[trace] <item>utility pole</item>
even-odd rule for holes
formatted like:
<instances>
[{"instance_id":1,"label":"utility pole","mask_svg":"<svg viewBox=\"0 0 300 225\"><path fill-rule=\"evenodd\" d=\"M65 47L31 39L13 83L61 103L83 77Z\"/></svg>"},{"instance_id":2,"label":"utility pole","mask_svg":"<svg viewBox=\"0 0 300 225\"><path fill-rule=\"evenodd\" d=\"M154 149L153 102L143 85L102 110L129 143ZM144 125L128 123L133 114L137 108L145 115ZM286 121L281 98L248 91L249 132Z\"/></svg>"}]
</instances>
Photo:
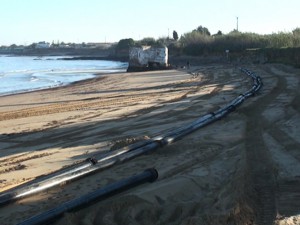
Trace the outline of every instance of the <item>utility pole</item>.
<instances>
[{"instance_id":1,"label":"utility pole","mask_svg":"<svg viewBox=\"0 0 300 225\"><path fill-rule=\"evenodd\" d=\"M238 30L238 17L236 17L237 21L237 32Z\"/></svg>"}]
</instances>

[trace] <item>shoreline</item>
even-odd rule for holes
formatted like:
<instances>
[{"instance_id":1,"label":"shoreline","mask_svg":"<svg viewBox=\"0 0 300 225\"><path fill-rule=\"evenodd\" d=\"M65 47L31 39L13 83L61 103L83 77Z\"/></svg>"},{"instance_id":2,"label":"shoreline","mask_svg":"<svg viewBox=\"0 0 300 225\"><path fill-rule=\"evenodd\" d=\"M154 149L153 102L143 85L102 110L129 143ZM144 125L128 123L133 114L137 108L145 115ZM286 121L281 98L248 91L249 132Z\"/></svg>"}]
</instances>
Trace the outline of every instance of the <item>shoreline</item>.
<instances>
[{"instance_id":1,"label":"shoreline","mask_svg":"<svg viewBox=\"0 0 300 225\"><path fill-rule=\"evenodd\" d=\"M94 77L89 78L77 81L69 82L71 83L61 84L56 86L50 87L41 88L24 90L25 91L19 91L8 93L0 94L0 97L4 97L16 95L20 95L24 94L37 92L47 90L58 90L58 89L74 85L79 85L82 83L92 80L99 78L101 76L108 76L114 74L123 74L124 72L125 71L122 71L118 72L104 73L100 72L94 73Z\"/></svg>"},{"instance_id":2,"label":"shoreline","mask_svg":"<svg viewBox=\"0 0 300 225\"><path fill-rule=\"evenodd\" d=\"M9 66L3 67L1 71L1 79L3 87L0 96L14 95L16 94L29 92L55 88L68 85L81 80L92 79L102 74L106 74L121 73L126 71L126 65L119 61L110 61L102 60L95 62L89 62L85 63L84 61L78 62L65 63L55 58L50 58L56 60L52 62L48 62L48 59L43 60L43 62L39 62L35 65L31 60L35 60L32 56L19 59L14 56L13 59L8 59L6 55L1 61ZM15 69L9 64L16 62Z\"/></svg>"}]
</instances>

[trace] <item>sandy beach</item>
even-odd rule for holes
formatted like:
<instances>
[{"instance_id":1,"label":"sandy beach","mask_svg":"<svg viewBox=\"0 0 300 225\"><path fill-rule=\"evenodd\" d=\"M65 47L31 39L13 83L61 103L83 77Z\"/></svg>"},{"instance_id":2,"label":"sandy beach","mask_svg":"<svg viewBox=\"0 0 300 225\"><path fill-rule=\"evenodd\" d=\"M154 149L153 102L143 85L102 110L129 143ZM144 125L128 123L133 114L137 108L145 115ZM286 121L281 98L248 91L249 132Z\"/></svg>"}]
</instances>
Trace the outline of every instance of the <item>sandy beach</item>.
<instances>
[{"instance_id":1,"label":"sandy beach","mask_svg":"<svg viewBox=\"0 0 300 225\"><path fill-rule=\"evenodd\" d=\"M292 67L278 64L250 65L244 66L262 77L264 86L259 94L243 103L238 109L222 119L199 130L168 146L71 183L23 199L0 208L0 220L2 225L13 225L64 202L90 192L118 180L140 172L150 167L156 168L159 174L158 180L152 183L144 184L80 210L68 213L51 224L57 225L130 224L159 224L164 225L185 224L270 224L289 225L300 224L300 70ZM251 88L252 80L231 64L209 64L190 67L190 71L184 70L174 70L102 75L92 79L53 89L0 97L0 193L41 176L80 162L94 155L120 148L136 141L150 138L159 133L191 123L204 114L211 112L227 104L233 99Z\"/></svg>"}]
</instances>

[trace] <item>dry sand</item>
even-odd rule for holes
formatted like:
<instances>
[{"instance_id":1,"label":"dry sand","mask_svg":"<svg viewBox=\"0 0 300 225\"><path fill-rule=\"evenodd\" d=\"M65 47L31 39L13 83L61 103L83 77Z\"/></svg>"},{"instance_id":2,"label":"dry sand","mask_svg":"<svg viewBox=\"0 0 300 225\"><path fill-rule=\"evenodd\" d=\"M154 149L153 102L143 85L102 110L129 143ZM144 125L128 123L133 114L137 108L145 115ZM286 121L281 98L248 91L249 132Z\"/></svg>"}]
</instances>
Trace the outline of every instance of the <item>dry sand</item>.
<instances>
[{"instance_id":1,"label":"dry sand","mask_svg":"<svg viewBox=\"0 0 300 225\"><path fill-rule=\"evenodd\" d=\"M198 131L171 145L77 181L19 201L0 208L0 217L1 225L12 225L66 201L92 191L105 185L140 172L149 167L155 167L159 173L159 178L156 182L145 184L80 210L68 213L54 223L58 225L127 224L267 224L300 224L300 92L299 88L300 70L281 65L267 65L259 66L247 65L246 67L262 77L264 86L258 95L248 100L234 112L225 118ZM165 71L106 75L60 88L10 96L0 97L0 192L80 161L92 156L96 153L109 151L117 145L122 146L136 139L155 136L157 133L189 123L208 112L214 111L251 87L253 82L232 65L216 65L215 64L190 68L199 75L194 76L186 71Z\"/></svg>"}]
</instances>

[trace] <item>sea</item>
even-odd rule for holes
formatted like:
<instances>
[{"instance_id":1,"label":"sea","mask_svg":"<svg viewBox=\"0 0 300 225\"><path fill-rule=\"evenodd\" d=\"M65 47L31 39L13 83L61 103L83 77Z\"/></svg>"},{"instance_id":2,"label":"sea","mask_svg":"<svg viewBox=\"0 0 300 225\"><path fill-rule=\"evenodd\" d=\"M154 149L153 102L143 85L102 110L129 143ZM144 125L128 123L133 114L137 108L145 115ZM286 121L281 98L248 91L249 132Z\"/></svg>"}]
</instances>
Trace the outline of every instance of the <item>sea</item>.
<instances>
[{"instance_id":1,"label":"sea","mask_svg":"<svg viewBox=\"0 0 300 225\"><path fill-rule=\"evenodd\" d=\"M61 60L66 57L59 56L46 56L42 57L28 56L10 56L0 55L0 96L31 91L35 90L46 89L66 85L70 83L95 77L96 74L103 73L107 74L119 72L125 72L128 66L128 63L114 61L98 60Z\"/></svg>"}]
</instances>

